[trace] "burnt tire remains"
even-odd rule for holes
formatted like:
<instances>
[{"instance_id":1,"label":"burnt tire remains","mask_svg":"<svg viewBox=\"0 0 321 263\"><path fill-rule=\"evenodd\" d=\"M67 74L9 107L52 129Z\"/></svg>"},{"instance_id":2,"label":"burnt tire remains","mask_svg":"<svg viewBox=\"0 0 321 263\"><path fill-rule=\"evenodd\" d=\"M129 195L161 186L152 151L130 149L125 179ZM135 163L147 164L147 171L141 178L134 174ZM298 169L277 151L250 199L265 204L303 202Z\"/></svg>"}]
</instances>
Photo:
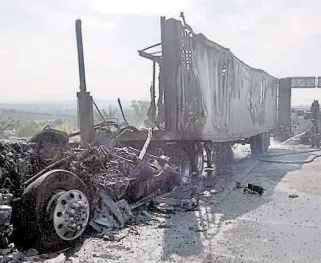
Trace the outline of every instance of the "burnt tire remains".
<instances>
[{"instance_id":1,"label":"burnt tire remains","mask_svg":"<svg viewBox=\"0 0 321 263\"><path fill-rule=\"evenodd\" d=\"M174 144L172 145L168 145L165 150L165 154L170 157L171 157L173 162L176 165L177 169L175 170L181 174L180 179L180 183L182 184L186 184L190 183L192 174L192 171L191 158L189 154L189 150L187 145L181 144Z\"/></svg>"},{"instance_id":2,"label":"burnt tire remains","mask_svg":"<svg viewBox=\"0 0 321 263\"><path fill-rule=\"evenodd\" d=\"M204 161L205 163L204 156L204 149L203 145L199 143L195 143L193 146L193 148L190 155L192 156L192 164L193 172L197 174L197 175L201 175L204 169Z\"/></svg>"},{"instance_id":3,"label":"burnt tire remains","mask_svg":"<svg viewBox=\"0 0 321 263\"><path fill-rule=\"evenodd\" d=\"M268 150L270 143L270 137L268 132L260 134L259 134L251 138L250 141L251 151L253 155L260 155L264 153Z\"/></svg>"},{"instance_id":4,"label":"burnt tire remains","mask_svg":"<svg viewBox=\"0 0 321 263\"><path fill-rule=\"evenodd\" d=\"M87 188L83 181L74 174L65 170L53 170L44 174L28 186L23 193L15 218L17 229L17 233L23 246L34 247L41 251L45 251L49 250L53 251L61 249L75 244L75 240L79 238L83 233L88 223L89 217L90 200L88 198Z\"/></svg>"}]
</instances>

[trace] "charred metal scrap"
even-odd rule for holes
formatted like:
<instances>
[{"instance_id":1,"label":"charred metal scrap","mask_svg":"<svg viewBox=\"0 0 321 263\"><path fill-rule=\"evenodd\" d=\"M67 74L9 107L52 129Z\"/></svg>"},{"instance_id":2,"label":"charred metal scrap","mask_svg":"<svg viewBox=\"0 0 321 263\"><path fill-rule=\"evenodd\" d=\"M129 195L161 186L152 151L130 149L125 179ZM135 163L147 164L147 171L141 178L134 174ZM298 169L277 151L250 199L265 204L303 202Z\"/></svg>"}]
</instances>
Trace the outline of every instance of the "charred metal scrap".
<instances>
[{"instance_id":1,"label":"charred metal scrap","mask_svg":"<svg viewBox=\"0 0 321 263\"><path fill-rule=\"evenodd\" d=\"M177 169L166 156L156 156L145 153L148 146L148 139L142 149L137 149L130 147L122 147L109 149L104 146L97 146L81 143L68 144L68 135L51 129L46 129L27 142L23 141L12 142L6 141L0 141L0 238L0 252L8 248L10 237L13 231L14 242L20 242L24 245L31 246L44 250L55 250L72 245L77 238L82 235L89 221L89 214L95 215L96 219L104 214L103 206L108 206L114 217L120 208L122 212L118 217L122 226L126 218L130 217L132 207L137 207L154 197L172 190L179 182L179 174ZM39 241L39 233L43 234Z\"/></svg>"},{"instance_id":2,"label":"charred metal scrap","mask_svg":"<svg viewBox=\"0 0 321 263\"><path fill-rule=\"evenodd\" d=\"M177 177L177 173L174 166L171 170L164 158L164 162L160 162L161 156L158 161L148 155L139 161L137 152L130 147L116 148L112 151L103 146L97 147L92 147L87 144L86 148L73 148L59 154L55 159L59 169L64 169L72 172L82 179L86 183L87 187L104 189L114 200L125 199L130 203L134 202L158 189L160 185L164 188L167 186L172 187L178 183ZM171 175L164 177L164 170Z\"/></svg>"}]
</instances>

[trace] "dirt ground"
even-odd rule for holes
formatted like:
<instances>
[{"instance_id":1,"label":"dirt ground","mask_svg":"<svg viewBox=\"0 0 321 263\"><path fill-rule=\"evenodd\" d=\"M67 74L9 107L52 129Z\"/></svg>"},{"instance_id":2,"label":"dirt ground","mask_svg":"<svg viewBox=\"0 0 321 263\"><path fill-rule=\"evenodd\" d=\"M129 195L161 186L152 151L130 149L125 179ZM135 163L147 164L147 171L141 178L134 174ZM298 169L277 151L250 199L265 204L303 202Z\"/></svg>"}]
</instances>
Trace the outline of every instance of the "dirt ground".
<instances>
[{"instance_id":1,"label":"dirt ground","mask_svg":"<svg viewBox=\"0 0 321 263\"><path fill-rule=\"evenodd\" d=\"M321 158L317 158L313 162L305 164L294 163L290 164L270 163L259 161L253 157L244 159L214 178L204 178L201 185L203 194L197 211L179 212L169 215L158 215L159 222L150 222L149 225L137 226L123 230L124 238L119 241L105 241L100 238L90 238L86 240L79 250L72 255L72 262L188 262L199 263L216 262L220 263L231 262L321 262L321 253L319 249L321 241L321 215L320 211L321 199ZM235 189L236 180L246 186L250 182L261 186L267 190L263 195L243 193L243 189ZM273 145L268 154L282 154L297 151L312 150L302 146L289 146ZM274 157L267 160L299 162L312 158L311 154L293 154ZM249 148L244 148L239 152L235 156L240 159L249 155ZM312 154L321 154L316 152Z\"/></svg>"}]
</instances>

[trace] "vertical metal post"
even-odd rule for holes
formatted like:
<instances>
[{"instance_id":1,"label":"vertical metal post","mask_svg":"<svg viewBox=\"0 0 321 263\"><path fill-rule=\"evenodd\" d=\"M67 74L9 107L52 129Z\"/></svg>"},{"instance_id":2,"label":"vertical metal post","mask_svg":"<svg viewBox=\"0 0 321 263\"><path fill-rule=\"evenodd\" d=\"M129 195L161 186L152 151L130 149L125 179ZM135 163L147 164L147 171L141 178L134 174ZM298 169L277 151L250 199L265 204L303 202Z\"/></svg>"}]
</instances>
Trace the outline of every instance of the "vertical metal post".
<instances>
[{"instance_id":1,"label":"vertical metal post","mask_svg":"<svg viewBox=\"0 0 321 263\"><path fill-rule=\"evenodd\" d=\"M155 102L156 97L155 93L156 87L155 88L156 76L156 63L157 62L153 61L153 71L151 93L151 98L150 115L152 116L149 116L152 121L155 121L156 119L156 100Z\"/></svg>"},{"instance_id":2,"label":"vertical metal post","mask_svg":"<svg viewBox=\"0 0 321 263\"><path fill-rule=\"evenodd\" d=\"M90 92L86 92L85 67L84 63L83 46L81 24L81 20L77 19L75 24L77 45L78 57L79 74L80 86L80 92L77 92L78 106L78 123L80 131L81 140L85 142L93 142L95 135L94 127L93 106L93 101L91 95L90 97Z\"/></svg>"},{"instance_id":3,"label":"vertical metal post","mask_svg":"<svg viewBox=\"0 0 321 263\"><path fill-rule=\"evenodd\" d=\"M153 95L153 101L155 101L155 90L156 74L156 63L157 62L153 61L153 74L152 79Z\"/></svg>"},{"instance_id":4,"label":"vertical metal post","mask_svg":"<svg viewBox=\"0 0 321 263\"><path fill-rule=\"evenodd\" d=\"M279 87L278 108L278 124L283 126L286 127L291 127L291 78L285 78L279 80Z\"/></svg>"},{"instance_id":5,"label":"vertical metal post","mask_svg":"<svg viewBox=\"0 0 321 263\"><path fill-rule=\"evenodd\" d=\"M278 78L277 83L277 90L276 88L277 93L276 98L277 96L276 103L276 120L275 124L278 125L279 123L279 104L280 88L280 83L279 85L280 80Z\"/></svg>"},{"instance_id":6,"label":"vertical metal post","mask_svg":"<svg viewBox=\"0 0 321 263\"><path fill-rule=\"evenodd\" d=\"M164 94L165 116L165 126L167 131L177 131L178 127L178 110L180 106L178 104L178 85L177 80L179 67L181 62L180 59L181 31L180 22L174 19L165 20L165 17L161 17L161 32L162 52L162 56L161 83L163 86Z\"/></svg>"},{"instance_id":7,"label":"vertical metal post","mask_svg":"<svg viewBox=\"0 0 321 263\"><path fill-rule=\"evenodd\" d=\"M79 73L80 87L80 91L86 92L86 88L85 69L84 62L83 42L82 40L82 26L81 28L82 23L80 19L77 19L76 22L76 37L77 43L78 59Z\"/></svg>"}]
</instances>

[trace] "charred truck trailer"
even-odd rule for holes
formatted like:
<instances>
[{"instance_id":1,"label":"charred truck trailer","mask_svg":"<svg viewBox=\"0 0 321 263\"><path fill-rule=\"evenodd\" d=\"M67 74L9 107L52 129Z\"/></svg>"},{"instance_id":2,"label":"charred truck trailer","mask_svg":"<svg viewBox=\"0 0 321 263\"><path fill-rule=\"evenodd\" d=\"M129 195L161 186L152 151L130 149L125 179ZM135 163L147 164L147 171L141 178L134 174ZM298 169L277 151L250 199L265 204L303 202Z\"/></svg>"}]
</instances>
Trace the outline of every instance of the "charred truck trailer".
<instances>
[{"instance_id":1,"label":"charred truck trailer","mask_svg":"<svg viewBox=\"0 0 321 263\"><path fill-rule=\"evenodd\" d=\"M208 166L215 160L220 161L229 156L230 146L235 143L250 144L253 154L262 154L269 148L269 132L276 127L277 117L277 99L278 79L261 70L252 68L240 60L228 49L208 39L203 34L195 34L190 26L186 24L183 16L183 21L161 17L161 42L145 49L139 51L139 55L153 61L153 83L151 87L151 104L148 115L150 121L157 127L153 132L153 139L151 144L164 150L168 156L181 157L184 179L188 179L192 172L201 173L204 163L203 152L205 148L207 155ZM140 131L133 131L123 135L120 139L127 142L142 141L146 139L146 132ZM158 96L156 103L156 81L155 76L158 67L159 71ZM158 47L162 51L153 51Z\"/></svg>"},{"instance_id":2,"label":"charred truck trailer","mask_svg":"<svg viewBox=\"0 0 321 263\"><path fill-rule=\"evenodd\" d=\"M122 128L115 122L109 120L94 126L93 115L93 107L98 108L86 88L84 60L80 19L76 21L76 29L79 65L80 90L77 94L80 132L69 134L46 128L26 143L0 141L0 171L1 175L0 206L0 255L9 249L9 237L13 234L13 240L18 240L22 245L35 247L42 250L57 250L72 245L84 232L95 211L102 211L101 198L97 195L102 192L107 198L111 211L114 203L126 199L133 208L160 193L171 191L174 186L180 183L189 183L192 173L199 174L204 170L204 150L206 151L208 165L224 161L231 150L231 143L250 143L254 154L260 154L266 151L269 145L269 131L275 128L277 116L277 80L263 71L251 68L238 59L227 49L209 40L203 35L194 33L183 17L183 23L177 20L161 18L161 43L140 51L140 55L153 61L153 84L151 88L151 104L148 113L150 129L146 130L139 130L129 125ZM82 142L70 142L69 138L80 133ZM156 69L158 65L159 71L158 96L156 96ZM147 51L161 46L161 52Z\"/></svg>"}]
</instances>

